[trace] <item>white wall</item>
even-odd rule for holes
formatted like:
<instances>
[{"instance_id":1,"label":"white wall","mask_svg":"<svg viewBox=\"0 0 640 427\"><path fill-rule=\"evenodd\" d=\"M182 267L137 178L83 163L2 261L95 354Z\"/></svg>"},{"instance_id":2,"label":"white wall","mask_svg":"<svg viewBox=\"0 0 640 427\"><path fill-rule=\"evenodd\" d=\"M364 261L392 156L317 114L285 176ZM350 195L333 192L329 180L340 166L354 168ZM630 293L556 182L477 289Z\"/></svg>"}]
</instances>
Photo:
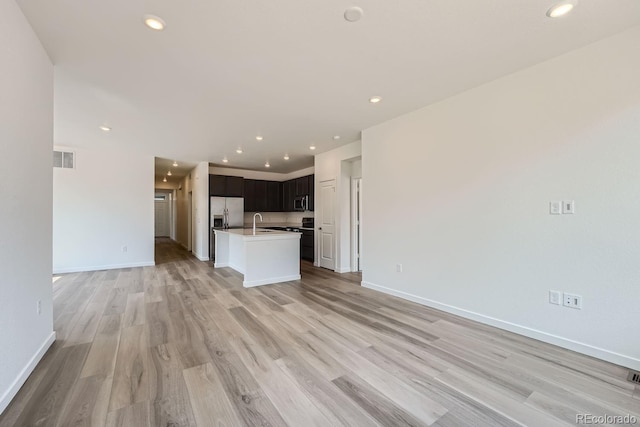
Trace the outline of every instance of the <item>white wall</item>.
<instances>
[{"instance_id":1,"label":"white wall","mask_svg":"<svg viewBox=\"0 0 640 427\"><path fill-rule=\"evenodd\" d=\"M364 199L364 284L478 320L631 367L640 369L640 347L636 339L640 322L640 270L637 263L640 258L640 85L639 27L363 131L363 171L366 176ZM582 311L547 303L550 288L582 295ZM553 200L575 200L576 215L549 216L549 202ZM404 273L396 273L396 263L403 263Z\"/></svg>"},{"instance_id":2,"label":"white wall","mask_svg":"<svg viewBox=\"0 0 640 427\"><path fill-rule=\"evenodd\" d=\"M180 183L176 192L176 241L182 245L185 249L190 250L189 243L189 231L188 227L189 221L189 201L188 194L191 190L191 173L186 175Z\"/></svg>"},{"instance_id":3,"label":"white wall","mask_svg":"<svg viewBox=\"0 0 640 427\"><path fill-rule=\"evenodd\" d=\"M321 212L321 201L319 195L320 182L335 179L336 183L335 223L336 259L336 272L347 272L351 271L350 249L351 245L350 224L351 213L350 208L350 181L352 173L352 161L359 159L362 153L362 143L357 141L315 156L315 212ZM315 232L315 253L314 257L317 266L318 254L318 233Z\"/></svg>"},{"instance_id":4,"label":"white wall","mask_svg":"<svg viewBox=\"0 0 640 427\"><path fill-rule=\"evenodd\" d=\"M194 169L191 174L193 181L193 197L196 221L195 224L195 241L192 251L196 257L202 261L209 260L209 237L210 233L209 224L209 166L208 162L201 162Z\"/></svg>"},{"instance_id":5,"label":"white wall","mask_svg":"<svg viewBox=\"0 0 640 427\"><path fill-rule=\"evenodd\" d=\"M0 71L0 156L2 163L0 228L0 414L4 410L55 338L53 327L51 271L52 160L53 124L53 67L46 53L21 12L13 0L0 0L0 51L3 55ZM42 314L37 315L37 300L41 300Z\"/></svg>"},{"instance_id":6,"label":"white wall","mask_svg":"<svg viewBox=\"0 0 640 427\"><path fill-rule=\"evenodd\" d=\"M53 266L54 272L86 271L149 265L154 265L154 157L128 152L124 154L120 151L108 148L99 149L65 146L59 148L76 151L76 169L54 169L53 178Z\"/></svg>"}]
</instances>

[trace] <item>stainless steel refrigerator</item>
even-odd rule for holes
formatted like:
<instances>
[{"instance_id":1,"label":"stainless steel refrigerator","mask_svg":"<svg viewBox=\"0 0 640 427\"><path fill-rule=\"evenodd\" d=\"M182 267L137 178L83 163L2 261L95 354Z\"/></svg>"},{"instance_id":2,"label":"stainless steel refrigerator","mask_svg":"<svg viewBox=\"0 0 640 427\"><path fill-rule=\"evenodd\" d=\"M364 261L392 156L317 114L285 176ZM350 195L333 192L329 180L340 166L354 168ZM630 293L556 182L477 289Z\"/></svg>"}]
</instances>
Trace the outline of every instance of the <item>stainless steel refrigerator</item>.
<instances>
[{"instance_id":1,"label":"stainless steel refrigerator","mask_svg":"<svg viewBox=\"0 0 640 427\"><path fill-rule=\"evenodd\" d=\"M242 228L244 225L244 198L210 197L210 224L211 228L210 241L210 260L215 262L215 236L213 232L213 228Z\"/></svg>"},{"instance_id":2,"label":"stainless steel refrigerator","mask_svg":"<svg viewBox=\"0 0 640 427\"><path fill-rule=\"evenodd\" d=\"M213 228L216 223L215 219L223 218L223 223L222 227L227 227L232 228L244 226L244 198L210 197L210 223Z\"/></svg>"}]
</instances>

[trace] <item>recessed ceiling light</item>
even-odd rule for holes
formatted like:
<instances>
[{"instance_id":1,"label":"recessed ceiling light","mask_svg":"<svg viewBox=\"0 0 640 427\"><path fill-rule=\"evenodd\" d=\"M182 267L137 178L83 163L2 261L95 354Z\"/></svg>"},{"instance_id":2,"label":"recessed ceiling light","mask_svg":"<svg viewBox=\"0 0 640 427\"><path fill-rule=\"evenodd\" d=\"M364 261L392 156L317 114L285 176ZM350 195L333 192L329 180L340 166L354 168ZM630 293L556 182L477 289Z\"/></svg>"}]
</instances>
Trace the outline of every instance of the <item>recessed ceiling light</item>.
<instances>
[{"instance_id":1,"label":"recessed ceiling light","mask_svg":"<svg viewBox=\"0 0 640 427\"><path fill-rule=\"evenodd\" d=\"M289 160L290 158L288 154L285 154L284 156L284 160Z\"/></svg>"},{"instance_id":2,"label":"recessed ceiling light","mask_svg":"<svg viewBox=\"0 0 640 427\"><path fill-rule=\"evenodd\" d=\"M227 157L224 157L222 160L223 163L227 163L228 161Z\"/></svg>"},{"instance_id":3,"label":"recessed ceiling light","mask_svg":"<svg viewBox=\"0 0 640 427\"><path fill-rule=\"evenodd\" d=\"M363 14L363 9L359 7L355 6L353 7L347 8L344 13L344 19L348 21L349 22L356 22L362 18Z\"/></svg>"},{"instance_id":4,"label":"recessed ceiling light","mask_svg":"<svg viewBox=\"0 0 640 427\"><path fill-rule=\"evenodd\" d=\"M310 150L315 150L316 148L316 146L312 145L310 146L309 147Z\"/></svg>"},{"instance_id":5,"label":"recessed ceiling light","mask_svg":"<svg viewBox=\"0 0 640 427\"><path fill-rule=\"evenodd\" d=\"M170 170L167 172L167 176L172 176L172 172Z\"/></svg>"},{"instance_id":6,"label":"recessed ceiling light","mask_svg":"<svg viewBox=\"0 0 640 427\"><path fill-rule=\"evenodd\" d=\"M243 151L240 147L235 151L239 154L242 154L243 152Z\"/></svg>"},{"instance_id":7,"label":"recessed ceiling light","mask_svg":"<svg viewBox=\"0 0 640 427\"><path fill-rule=\"evenodd\" d=\"M173 163L173 167L178 167L178 165L177 161L174 161Z\"/></svg>"},{"instance_id":8,"label":"recessed ceiling light","mask_svg":"<svg viewBox=\"0 0 640 427\"><path fill-rule=\"evenodd\" d=\"M334 140L339 140L341 138L340 135L336 135L334 136L333 137Z\"/></svg>"},{"instance_id":9,"label":"recessed ceiling light","mask_svg":"<svg viewBox=\"0 0 640 427\"><path fill-rule=\"evenodd\" d=\"M378 103L383 99L379 96L374 96L369 99L370 104L371 103Z\"/></svg>"},{"instance_id":10,"label":"recessed ceiling light","mask_svg":"<svg viewBox=\"0 0 640 427\"><path fill-rule=\"evenodd\" d=\"M166 176L164 177L163 178L163 182L167 182L167 180Z\"/></svg>"},{"instance_id":11,"label":"recessed ceiling light","mask_svg":"<svg viewBox=\"0 0 640 427\"><path fill-rule=\"evenodd\" d=\"M263 139L263 137L259 135L257 137L256 135L256 140L258 141L262 141Z\"/></svg>"},{"instance_id":12,"label":"recessed ceiling light","mask_svg":"<svg viewBox=\"0 0 640 427\"><path fill-rule=\"evenodd\" d=\"M547 11L546 15L551 18L557 18L565 15L569 13L577 4L577 0L572 1L565 1L555 5Z\"/></svg>"},{"instance_id":13,"label":"recessed ceiling light","mask_svg":"<svg viewBox=\"0 0 640 427\"><path fill-rule=\"evenodd\" d=\"M269 162L266 162L265 165L266 168L269 168L270 166Z\"/></svg>"},{"instance_id":14,"label":"recessed ceiling light","mask_svg":"<svg viewBox=\"0 0 640 427\"><path fill-rule=\"evenodd\" d=\"M102 125L98 127L100 128L99 129L103 131L108 132L111 130L111 127L105 126L106 125Z\"/></svg>"},{"instance_id":15,"label":"recessed ceiling light","mask_svg":"<svg viewBox=\"0 0 640 427\"><path fill-rule=\"evenodd\" d=\"M152 29L157 31L161 31L165 28L166 24L160 17L153 15L146 15L143 17L143 21L146 26Z\"/></svg>"}]
</instances>

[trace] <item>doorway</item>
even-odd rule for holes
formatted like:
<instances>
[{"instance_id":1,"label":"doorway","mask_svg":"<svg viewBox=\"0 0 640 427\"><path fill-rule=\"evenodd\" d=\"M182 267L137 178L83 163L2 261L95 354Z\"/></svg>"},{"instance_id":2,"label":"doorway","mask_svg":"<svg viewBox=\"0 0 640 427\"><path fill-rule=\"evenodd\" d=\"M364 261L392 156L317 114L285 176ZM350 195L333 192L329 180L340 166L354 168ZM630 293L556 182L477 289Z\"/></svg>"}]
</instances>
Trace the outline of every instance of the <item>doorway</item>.
<instances>
[{"instance_id":1,"label":"doorway","mask_svg":"<svg viewBox=\"0 0 640 427\"><path fill-rule=\"evenodd\" d=\"M155 230L154 235L156 237L170 237L171 209L170 194L164 193L156 193L154 197L154 219L155 221L154 226Z\"/></svg>"}]
</instances>

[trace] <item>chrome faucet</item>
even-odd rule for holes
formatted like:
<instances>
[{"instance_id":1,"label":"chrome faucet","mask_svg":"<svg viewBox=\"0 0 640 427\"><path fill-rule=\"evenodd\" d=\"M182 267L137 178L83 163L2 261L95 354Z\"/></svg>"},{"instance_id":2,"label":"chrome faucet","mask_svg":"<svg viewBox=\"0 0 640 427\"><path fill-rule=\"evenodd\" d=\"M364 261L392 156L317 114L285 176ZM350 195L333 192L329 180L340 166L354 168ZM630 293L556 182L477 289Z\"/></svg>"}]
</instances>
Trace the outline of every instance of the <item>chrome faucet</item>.
<instances>
[{"instance_id":1,"label":"chrome faucet","mask_svg":"<svg viewBox=\"0 0 640 427\"><path fill-rule=\"evenodd\" d=\"M262 215L259 213L255 213L253 217L253 235L257 234L256 233L256 216L259 216L260 218L260 222L264 221L263 220Z\"/></svg>"}]
</instances>

